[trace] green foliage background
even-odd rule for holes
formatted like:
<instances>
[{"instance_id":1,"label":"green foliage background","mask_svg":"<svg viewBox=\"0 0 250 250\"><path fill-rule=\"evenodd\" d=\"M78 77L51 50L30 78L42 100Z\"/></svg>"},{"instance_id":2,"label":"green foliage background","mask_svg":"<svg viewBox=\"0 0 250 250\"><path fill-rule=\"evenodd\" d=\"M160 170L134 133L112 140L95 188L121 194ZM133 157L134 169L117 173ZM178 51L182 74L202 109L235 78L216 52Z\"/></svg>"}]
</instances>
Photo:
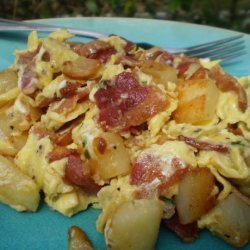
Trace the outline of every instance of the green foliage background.
<instances>
[{"instance_id":1,"label":"green foliage background","mask_svg":"<svg viewBox=\"0 0 250 250\"><path fill-rule=\"evenodd\" d=\"M105 0L107 1L99 0L0 0L0 17L16 19L30 19L45 18L67 16L103 16L144 17L146 12L146 17L153 18L157 18L190 22L194 23L198 23L237 30L250 33L250 0Z\"/></svg>"}]
</instances>

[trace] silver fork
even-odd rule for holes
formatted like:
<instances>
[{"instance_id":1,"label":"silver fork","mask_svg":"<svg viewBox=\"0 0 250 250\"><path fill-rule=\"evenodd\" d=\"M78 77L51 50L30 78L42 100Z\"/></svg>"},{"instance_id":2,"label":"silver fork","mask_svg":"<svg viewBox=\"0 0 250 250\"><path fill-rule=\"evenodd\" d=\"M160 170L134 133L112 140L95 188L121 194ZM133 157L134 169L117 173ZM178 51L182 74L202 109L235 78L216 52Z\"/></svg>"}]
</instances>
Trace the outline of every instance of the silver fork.
<instances>
[{"instance_id":1,"label":"silver fork","mask_svg":"<svg viewBox=\"0 0 250 250\"><path fill-rule=\"evenodd\" d=\"M236 35L211 42L196 45L184 48L178 48L180 49L172 48L163 48L169 52L177 55L182 54L193 57L208 58L215 60L219 59L223 62L231 60L237 58L246 54L243 34L238 34L240 35ZM15 30L28 31L34 30L44 32L50 32L58 30L63 28L67 29L71 33L80 36L91 38L102 38L111 35L92 31L88 30L69 28L42 24L19 21L15 21L7 19L0 18L0 31L11 31ZM138 45L144 48L149 48L155 46L148 43L143 42L139 42Z\"/></svg>"}]
</instances>

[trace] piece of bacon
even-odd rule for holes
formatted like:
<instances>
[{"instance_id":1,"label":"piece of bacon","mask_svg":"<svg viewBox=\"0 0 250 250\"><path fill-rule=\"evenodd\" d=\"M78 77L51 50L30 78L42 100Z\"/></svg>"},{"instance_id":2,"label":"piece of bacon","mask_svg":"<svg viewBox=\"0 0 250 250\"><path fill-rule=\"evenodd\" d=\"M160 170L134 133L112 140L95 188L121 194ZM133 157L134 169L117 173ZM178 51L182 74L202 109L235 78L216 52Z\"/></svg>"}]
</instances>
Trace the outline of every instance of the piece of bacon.
<instances>
[{"instance_id":1,"label":"piece of bacon","mask_svg":"<svg viewBox=\"0 0 250 250\"><path fill-rule=\"evenodd\" d=\"M77 90L80 85L78 82L66 82L66 86L65 86L61 88L60 89L60 94L64 97L68 97L76 94Z\"/></svg>"},{"instance_id":2,"label":"piece of bacon","mask_svg":"<svg viewBox=\"0 0 250 250\"><path fill-rule=\"evenodd\" d=\"M152 61L156 60L159 56L163 54L163 51L159 49L160 50L155 50L151 52L151 50L147 50L145 51L146 53L145 60L148 61Z\"/></svg>"},{"instance_id":3,"label":"piece of bacon","mask_svg":"<svg viewBox=\"0 0 250 250\"><path fill-rule=\"evenodd\" d=\"M39 108L45 108L49 106L49 105L55 101L55 98L53 97L46 97L40 101L37 105Z\"/></svg>"},{"instance_id":4,"label":"piece of bacon","mask_svg":"<svg viewBox=\"0 0 250 250\"><path fill-rule=\"evenodd\" d=\"M121 64L125 67L128 67L133 68L139 66L143 65L142 64L142 61L140 61L131 56L126 55L124 56L120 58L118 58L120 59L116 61L116 64Z\"/></svg>"},{"instance_id":5,"label":"piece of bacon","mask_svg":"<svg viewBox=\"0 0 250 250\"><path fill-rule=\"evenodd\" d=\"M72 155L77 155L78 153L76 149L72 149L64 147L58 146L54 146L53 150L49 153L48 152L47 158L49 163L68 157Z\"/></svg>"},{"instance_id":6,"label":"piece of bacon","mask_svg":"<svg viewBox=\"0 0 250 250\"><path fill-rule=\"evenodd\" d=\"M228 124L227 129L228 131L236 135L241 135L242 137L243 133L242 130L239 128L237 123L235 124Z\"/></svg>"},{"instance_id":7,"label":"piece of bacon","mask_svg":"<svg viewBox=\"0 0 250 250\"><path fill-rule=\"evenodd\" d=\"M62 99L55 97L45 97L36 105L41 108L45 108L47 107L54 102L59 101L63 102L60 105L59 110L62 110L63 108L71 103L73 106L73 100L75 100L76 98L77 103L83 102L84 101L88 98L89 94L89 90L87 87L81 88L79 90L80 84L79 82L67 82L65 87L64 85L64 87L60 89L60 93L62 97Z\"/></svg>"},{"instance_id":8,"label":"piece of bacon","mask_svg":"<svg viewBox=\"0 0 250 250\"><path fill-rule=\"evenodd\" d=\"M103 63L105 63L110 59L112 55L116 54L118 52L112 47L110 47L110 48L97 51L96 53L91 55L91 56L88 57L92 59L97 59Z\"/></svg>"},{"instance_id":9,"label":"piece of bacon","mask_svg":"<svg viewBox=\"0 0 250 250\"><path fill-rule=\"evenodd\" d=\"M59 103L55 103L55 105L51 106L51 110L54 112L61 114L63 113L67 113L75 108L75 107L77 103L78 99L77 95L72 96L67 98L64 98L59 101Z\"/></svg>"},{"instance_id":10,"label":"piece of bacon","mask_svg":"<svg viewBox=\"0 0 250 250\"><path fill-rule=\"evenodd\" d=\"M17 60L17 64L20 65L26 65L30 63L32 61L33 61L37 54L38 54L41 47L40 44L37 48L31 51L29 50L24 53L20 54Z\"/></svg>"},{"instance_id":11,"label":"piece of bacon","mask_svg":"<svg viewBox=\"0 0 250 250\"><path fill-rule=\"evenodd\" d=\"M23 93L27 94L27 95L31 94L35 92L37 88L36 85L38 77L35 71L34 70L34 65L30 64L30 65L25 66L20 79L20 87Z\"/></svg>"},{"instance_id":12,"label":"piece of bacon","mask_svg":"<svg viewBox=\"0 0 250 250\"><path fill-rule=\"evenodd\" d=\"M160 63L164 63L170 65L174 64L173 63L173 61L175 57L174 55L166 51L164 51L160 56L160 60L159 58Z\"/></svg>"},{"instance_id":13,"label":"piece of bacon","mask_svg":"<svg viewBox=\"0 0 250 250\"><path fill-rule=\"evenodd\" d=\"M125 54L129 54L132 50L136 48L138 46L136 44L132 42L127 40L126 42L127 42L124 48L124 51L127 53Z\"/></svg>"},{"instance_id":14,"label":"piece of bacon","mask_svg":"<svg viewBox=\"0 0 250 250\"><path fill-rule=\"evenodd\" d=\"M191 65L196 64L197 66L197 71L201 66L201 65L198 58L194 58L185 56L182 56L178 58L182 61L178 64L177 68L178 74L179 79L180 78L185 78L185 75L187 71L188 71L191 66Z\"/></svg>"},{"instance_id":15,"label":"piece of bacon","mask_svg":"<svg viewBox=\"0 0 250 250\"><path fill-rule=\"evenodd\" d=\"M83 116L80 115L80 116L75 119L70 121L65 124L57 131L56 130L57 141L56 139L56 144L60 146L64 146L68 145L73 142L72 137L72 130L78 125L82 122Z\"/></svg>"},{"instance_id":16,"label":"piece of bacon","mask_svg":"<svg viewBox=\"0 0 250 250\"><path fill-rule=\"evenodd\" d=\"M87 163L82 161L79 156L75 155L69 155L67 163L65 169L65 175L64 180L74 185L76 185L80 187L86 192L91 194L95 194L100 190L101 186L97 185L94 181L91 176L90 170Z\"/></svg>"},{"instance_id":17,"label":"piece of bacon","mask_svg":"<svg viewBox=\"0 0 250 250\"><path fill-rule=\"evenodd\" d=\"M193 138L188 137L181 135L177 138L182 141L183 141L187 144L193 147L194 147L199 150L215 151L221 153L228 153L229 151L229 150L228 146L221 144L214 144L207 142L196 140Z\"/></svg>"},{"instance_id":18,"label":"piece of bacon","mask_svg":"<svg viewBox=\"0 0 250 250\"><path fill-rule=\"evenodd\" d=\"M89 93L89 89L85 88L83 89L78 92L77 91L77 95L76 93L78 99L77 102L79 103L84 101L88 99Z\"/></svg>"},{"instance_id":19,"label":"piece of bacon","mask_svg":"<svg viewBox=\"0 0 250 250\"><path fill-rule=\"evenodd\" d=\"M22 69L19 84L20 89L26 94L32 94L36 91L37 87L36 84L38 79L38 75L35 71L35 63L36 57L38 54L40 50L41 46L38 46L35 50L31 51L27 51L19 56L17 60L17 68Z\"/></svg>"},{"instance_id":20,"label":"piece of bacon","mask_svg":"<svg viewBox=\"0 0 250 250\"><path fill-rule=\"evenodd\" d=\"M112 55L116 53L116 50L108 43L100 40L96 40L88 43L70 43L70 48L71 46L72 50L81 56L88 57L88 58L97 59L101 61L103 63L107 62L111 56Z\"/></svg>"},{"instance_id":21,"label":"piece of bacon","mask_svg":"<svg viewBox=\"0 0 250 250\"><path fill-rule=\"evenodd\" d=\"M151 154L145 154L145 155L137 157L132 165L132 169L130 177L130 182L132 185L136 185L140 187L136 195L137 197L144 198L152 193L157 193L158 195L162 194L170 187L179 181L182 177L188 170L189 168L185 165L179 159L175 157L171 159L171 160L168 164L162 160L159 156Z\"/></svg>"},{"instance_id":22,"label":"piece of bacon","mask_svg":"<svg viewBox=\"0 0 250 250\"><path fill-rule=\"evenodd\" d=\"M186 224L184 225L180 223L177 213L175 213L173 217L170 219L163 219L162 222L163 226L172 231L185 242L191 242L198 238L198 237L200 230L198 227L197 222L189 223L191 224Z\"/></svg>"},{"instance_id":23,"label":"piece of bacon","mask_svg":"<svg viewBox=\"0 0 250 250\"><path fill-rule=\"evenodd\" d=\"M45 137L49 137L50 140L54 143L58 142L57 141L57 138L56 133L55 133L51 131L46 130L45 128L38 125L36 125L31 128L31 133L35 134L38 138L39 139L41 139Z\"/></svg>"},{"instance_id":24,"label":"piece of bacon","mask_svg":"<svg viewBox=\"0 0 250 250\"><path fill-rule=\"evenodd\" d=\"M225 73L221 67L217 65L212 68L209 73L211 78L215 80L217 86L220 90L224 92L231 91L235 92L238 97L238 105L241 111L245 111L247 107L248 103L247 102L247 97L246 93L244 89L234 77L229 75L230 74Z\"/></svg>"},{"instance_id":25,"label":"piece of bacon","mask_svg":"<svg viewBox=\"0 0 250 250\"><path fill-rule=\"evenodd\" d=\"M52 59L49 57L51 57L48 51L45 51L44 54L43 54L41 59L43 60L41 61L48 62Z\"/></svg>"},{"instance_id":26,"label":"piece of bacon","mask_svg":"<svg viewBox=\"0 0 250 250\"><path fill-rule=\"evenodd\" d=\"M158 87L150 86L144 86L140 85L135 77L132 73L126 72L122 72L111 81L107 81L104 87L97 90L94 96L96 104L100 111L98 121L101 126L106 130L114 128L125 129L129 128L131 126L137 126L143 123L156 114L164 110L168 104L166 97L162 91Z\"/></svg>"},{"instance_id":27,"label":"piece of bacon","mask_svg":"<svg viewBox=\"0 0 250 250\"><path fill-rule=\"evenodd\" d=\"M148 126L146 122L142 124L137 126L131 127L129 129L129 133L130 131L131 135L136 136L140 135L142 132L143 131L147 130L148 128Z\"/></svg>"},{"instance_id":28,"label":"piece of bacon","mask_svg":"<svg viewBox=\"0 0 250 250\"><path fill-rule=\"evenodd\" d=\"M72 141L72 132L73 128L79 124L82 120L82 116L79 116L79 117L73 120L68 122L62 126L59 130L55 132L46 130L46 128L42 127L37 125L32 127L31 132L35 134L38 138L39 139L41 139L45 137L49 137L52 143L57 145L60 146L65 146L71 143Z\"/></svg>"},{"instance_id":29,"label":"piece of bacon","mask_svg":"<svg viewBox=\"0 0 250 250\"><path fill-rule=\"evenodd\" d=\"M189 80L200 79L204 79L208 77L208 70L203 67L200 65L200 67L188 78Z\"/></svg>"}]
</instances>

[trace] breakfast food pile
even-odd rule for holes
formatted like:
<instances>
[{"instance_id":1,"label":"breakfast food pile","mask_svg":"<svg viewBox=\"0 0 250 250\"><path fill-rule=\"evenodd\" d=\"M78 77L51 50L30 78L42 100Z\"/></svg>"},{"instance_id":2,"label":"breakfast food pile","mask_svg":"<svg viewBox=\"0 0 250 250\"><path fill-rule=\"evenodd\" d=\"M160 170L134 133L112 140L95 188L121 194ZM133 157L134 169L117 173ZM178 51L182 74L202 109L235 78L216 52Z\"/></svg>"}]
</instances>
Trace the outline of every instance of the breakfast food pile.
<instances>
[{"instance_id":1,"label":"breakfast food pile","mask_svg":"<svg viewBox=\"0 0 250 250\"><path fill-rule=\"evenodd\" d=\"M71 216L90 207L103 209L96 223L97 230L104 233L107 249L120 249L124 246L131 246L131 249L154 249L161 224L173 231L184 241L191 241L197 238L201 229L206 228L233 246L239 247L248 243L250 234L250 77L236 78L224 72L217 61L179 56L175 56L157 47L145 50L117 36L113 36L85 43L70 42L71 34L64 30L59 30L44 38L38 38L37 33L33 31L29 36L27 49L15 52L15 60L12 66L0 73L0 201L19 211L36 211L39 205L41 191L48 206L66 216Z\"/></svg>"}]
</instances>

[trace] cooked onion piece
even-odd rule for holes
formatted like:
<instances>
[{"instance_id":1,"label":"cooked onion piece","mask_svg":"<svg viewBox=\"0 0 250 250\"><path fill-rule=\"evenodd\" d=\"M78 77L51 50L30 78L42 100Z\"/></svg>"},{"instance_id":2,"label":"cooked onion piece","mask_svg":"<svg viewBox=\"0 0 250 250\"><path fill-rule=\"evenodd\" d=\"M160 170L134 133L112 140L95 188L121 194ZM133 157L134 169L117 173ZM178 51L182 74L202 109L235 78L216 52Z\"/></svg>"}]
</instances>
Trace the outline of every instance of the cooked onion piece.
<instances>
[{"instance_id":1,"label":"cooked onion piece","mask_svg":"<svg viewBox=\"0 0 250 250\"><path fill-rule=\"evenodd\" d=\"M69 237L68 246L68 250L92 250L94 249L91 242L90 241L87 236L82 229L76 226L71 226L68 232Z\"/></svg>"},{"instance_id":2,"label":"cooked onion piece","mask_svg":"<svg viewBox=\"0 0 250 250\"><path fill-rule=\"evenodd\" d=\"M62 68L62 70L63 74L70 78L78 80L83 80L93 76L97 73L101 65L99 61L95 59L92 59L81 56L80 56L74 61L69 61L65 62Z\"/></svg>"}]
</instances>

